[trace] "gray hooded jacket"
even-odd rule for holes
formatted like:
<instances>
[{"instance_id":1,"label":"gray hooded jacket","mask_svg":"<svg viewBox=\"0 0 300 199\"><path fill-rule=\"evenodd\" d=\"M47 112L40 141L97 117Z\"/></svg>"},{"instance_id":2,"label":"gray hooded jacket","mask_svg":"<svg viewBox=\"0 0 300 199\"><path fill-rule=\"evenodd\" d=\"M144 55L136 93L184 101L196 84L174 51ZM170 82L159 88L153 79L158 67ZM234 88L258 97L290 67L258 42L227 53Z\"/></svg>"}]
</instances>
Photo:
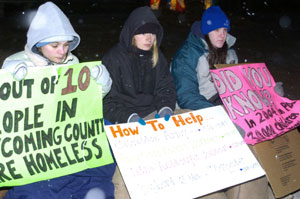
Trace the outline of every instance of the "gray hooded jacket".
<instances>
[{"instance_id":1,"label":"gray hooded jacket","mask_svg":"<svg viewBox=\"0 0 300 199\"><path fill-rule=\"evenodd\" d=\"M73 50L78 46L80 42L80 38L78 34L74 30L69 20L65 15L56 5L51 2L47 2L39 7L36 14L33 19L30 25L29 29L27 33L27 43L25 46L25 50L12 55L5 59L2 69L3 68L11 70L15 69L8 69L11 67L16 67L18 61L25 63L26 67L45 66L50 65L50 62L46 58L39 54L36 45L39 42L48 38L57 37L71 36L74 38L70 43L69 51L71 52ZM69 53L66 59L63 64L70 65L74 64L79 63L77 57Z\"/></svg>"},{"instance_id":2,"label":"gray hooded jacket","mask_svg":"<svg viewBox=\"0 0 300 199\"><path fill-rule=\"evenodd\" d=\"M14 75L15 79L19 80L23 79L26 75L27 71L27 67L46 66L53 65L59 65L50 61L39 53L36 44L40 42L53 42L66 41L70 38L72 38L69 45L69 52L64 62L65 63L60 63L59 66L64 66L71 65L79 63L79 59L70 52L73 50L79 45L80 39L79 35L75 32L69 20L65 15L56 5L51 2L47 2L39 7L36 14L31 23L29 29L27 33L27 43L25 46L25 50L12 55L5 59L2 68L7 70ZM91 74L98 84L102 84L102 98L109 92L111 87L112 81L106 68L104 65L99 65L92 68Z\"/></svg>"}]
</instances>

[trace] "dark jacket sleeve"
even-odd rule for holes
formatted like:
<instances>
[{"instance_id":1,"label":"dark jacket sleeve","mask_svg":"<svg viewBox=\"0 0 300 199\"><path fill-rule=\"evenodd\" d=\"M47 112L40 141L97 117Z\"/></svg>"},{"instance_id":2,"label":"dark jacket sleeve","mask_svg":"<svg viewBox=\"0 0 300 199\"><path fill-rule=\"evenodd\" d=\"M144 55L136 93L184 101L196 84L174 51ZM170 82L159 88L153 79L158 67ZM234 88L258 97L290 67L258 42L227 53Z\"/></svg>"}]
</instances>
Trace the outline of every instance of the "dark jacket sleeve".
<instances>
[{"instance_id":1,"label":"dark jacket sleeve","mask_svg":"<svg viewBox=\"0 0 300 199\"><path fill-rule=\"evenodd\" d=\"M199 86L197 78L196 69L199 57L204 53L204 50L197 48L189 43L190 42L185 41L185 42L178 51L175 55L171 65L172 74L174 78L176 89L177 102L180 107L184 109L189 109L196 110L213 106L204 96L199 93Z\"/></svg>"},{"instance_id":2,"label":"dark jacket sleeve","mask_svg":"<svg viewBox=\"0 0 300 199\"><path fill-rule=\"evenodd\" d=\"M173 110L175 109L176 99L176 93L174 81L173 76L171 75L169 67L167 63L166 59L163 54L159 51L159 64L155 67L158 67L157 74L156 86L155 91L155 106L158 112L161 108L165 107L169 107Z\"/></svg>"},{"instance_id":3,"label":"dark jacket sleeve","mask_svg":"<svg viewBox=\"0 0 300 199\"><path fill-rule=\"evenodd\" d=\"M121 71L120 67L124 65L124 64L126 65L127 64L123 61L127 59L122 59L122 55L116 55L110 51L104 55L102 62L107 68L110 74L111 78L113 82L112 85L111 90L105 98L104 97L103 104L103 111L105 119L112 123L126 123L128 119L129 116L133 113L133 109L125 105L126 102L126 98L130 97L122 94L121 75Z\"/></svg>"}]
</instances>

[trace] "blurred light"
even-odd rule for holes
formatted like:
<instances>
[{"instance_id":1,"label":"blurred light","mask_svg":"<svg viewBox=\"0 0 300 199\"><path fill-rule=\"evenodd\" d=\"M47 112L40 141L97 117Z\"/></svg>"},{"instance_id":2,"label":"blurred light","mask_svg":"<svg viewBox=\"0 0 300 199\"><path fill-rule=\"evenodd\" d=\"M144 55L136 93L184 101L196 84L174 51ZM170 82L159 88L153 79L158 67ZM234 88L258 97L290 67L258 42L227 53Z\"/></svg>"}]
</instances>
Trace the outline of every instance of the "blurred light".
<instances>
[{"instance_id":1,"label":"blurred light","mask_svg":"<svg viewBox=\"0 0 300 199\"><path fill-rule=\"evenodd\" d=\"M280 27L283 28L288 28L291 24L291 18L289 16L285 15L283 16L281 16L279 20Z\"/></svg>"},{"instance_id":2,"label":"blurred light","mask_svg":"<svg viewBox=\"0 0 300 199\"><path fill-rule=\"evenodd\" d=\"M36 10L27 10L29 11L24 12L26 11L23 11L21 17L20 15L21 19L21 23L22 27L27 29L28 28L29 28L31 22L36 13Z\"/></svg>"},{"instance_id":3,"label":"blurred light","mask_svg":"<svg viewBox=\"0 0 300 199\"><path fill-rule=\"evenodd\" d=\"M81 24L85 23L84 22L84 21L81 17L79 20L78 18L78 23Z\"/></svg>"}]
</instances>

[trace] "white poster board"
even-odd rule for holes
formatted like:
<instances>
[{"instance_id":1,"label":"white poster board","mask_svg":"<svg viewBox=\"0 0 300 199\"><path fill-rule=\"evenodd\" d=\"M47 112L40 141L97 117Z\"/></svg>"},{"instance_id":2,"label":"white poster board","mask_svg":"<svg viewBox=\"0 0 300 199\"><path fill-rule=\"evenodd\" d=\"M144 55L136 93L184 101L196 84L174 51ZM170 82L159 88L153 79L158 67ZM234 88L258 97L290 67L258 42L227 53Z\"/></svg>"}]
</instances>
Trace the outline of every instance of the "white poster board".
<instances>
[{"instance_id":1,"label":"white poster board","mask_svg":"<svg viewBox=\"0 0 300 199\"><path fill-rule=\"evenodd\" d=\"M242 138L225 111L221 106L209 108L173 116L167 122L163 119L156 119L147 121L147 125L143 126L138 123L118 124L105 127L107 135L117 162L129 193L132 199L179 198L177 199L192 198L204 195L263 176L265 173Z\"/></svg>"}]
</instances>

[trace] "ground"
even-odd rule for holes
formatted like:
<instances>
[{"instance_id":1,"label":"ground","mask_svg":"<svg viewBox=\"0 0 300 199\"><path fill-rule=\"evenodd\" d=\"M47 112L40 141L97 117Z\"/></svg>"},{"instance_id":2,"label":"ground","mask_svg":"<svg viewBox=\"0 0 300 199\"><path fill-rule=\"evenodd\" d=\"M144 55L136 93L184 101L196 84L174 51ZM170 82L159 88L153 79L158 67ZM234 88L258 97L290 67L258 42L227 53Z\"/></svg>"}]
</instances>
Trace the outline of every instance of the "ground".
<instances>
[{"instance_id":1,"label":"ground","mask_svg":"<svg viewBox=\"0 0 300 199\"><path fill-rule=\"evenodd\" d=\"M300 53L300 22L299 3L287 5L281 1L271 8L267 4L268 1L260 1L265 3L264 9L256 10L247 10L246 4L243 12L235 12L231 6L226 10L231 22L231 29L230 33L237 38L235 48L239 57L239 62L242 63L246 62L250 63L261 62L265 63L276 81L282 81L286 97L295 100L300 100L300 88L298 80L300 73L300 65L299 61ZM81 37L81 42L78 48L74 52L82 62L98 60L102 57L104 52L117 43L122 26L128 15L135 7L144 5L144 1L115 1L112 3L109 1L75 1L58 1L60 6L69 18L75 29ZM186 37L189 32L191 25L195 20L199 20L203 11L203 6L199 0L190 0L185 3L187 3L187 8L184 14L174 12L167 9L165 5L161 5L161 10L155 12L164 29L164 37L161 48L170 63L174 54ZM26 20L30 14L30 10L38 7L37 3L33 3L21 6L5 5L4 12L0 18L0 64L5 58L13 53L23 50L26 42L26 34L28 27L28 23ZM284 20L280 27L280 19Z\"/></svg>"},{"instance_id":2,"label":"ground","mask_svg":"<svg viewBox=\"0 0 300 199\"><path fill-rule=\"evenodd\" d=\"M231 29L230 33L238 39L235 46L239 59L240 63L249 62L247 63L261 62L265 63L276 81L282 81L285 92L285 96L291 99L300 99L300 88L297 79L300 73L299 54L300 40L298 39L300 34L300 14L296 12L300 7L298 3L288 5L277 3L269 6L265 0L265 7L258 9L254 7L248 9L245 3L242 11L232 11L234 6L226 4L226 12L231 21ZM145 4L145 1L113 1L88 1L88 3L82 3L86 1L60 1L59 5L70 19L75 29L81 37L81 42L78 48L74 52L82 62L87 61L100 60L104 52L117 43L122 26L128 15L134 8ZM167 9L164 3L161 5L161 9L155 12L164 29L164 37L161 48L170 63L172 57L189 32L191 25L195 20L199 20L203 11L203 6L199 1L191 0L186 2L187 8L184 14L174 12ZM35 8L39 5L33 3L15 7L12 5L5 5L5 14L0 19L0 63L10 54L23 50L26 40L26 34L28 26L28 22L24 20L30 16L30 10ZM280 27L280 17L287 15L286 26Z\"/></svg>"}]
</instances>

